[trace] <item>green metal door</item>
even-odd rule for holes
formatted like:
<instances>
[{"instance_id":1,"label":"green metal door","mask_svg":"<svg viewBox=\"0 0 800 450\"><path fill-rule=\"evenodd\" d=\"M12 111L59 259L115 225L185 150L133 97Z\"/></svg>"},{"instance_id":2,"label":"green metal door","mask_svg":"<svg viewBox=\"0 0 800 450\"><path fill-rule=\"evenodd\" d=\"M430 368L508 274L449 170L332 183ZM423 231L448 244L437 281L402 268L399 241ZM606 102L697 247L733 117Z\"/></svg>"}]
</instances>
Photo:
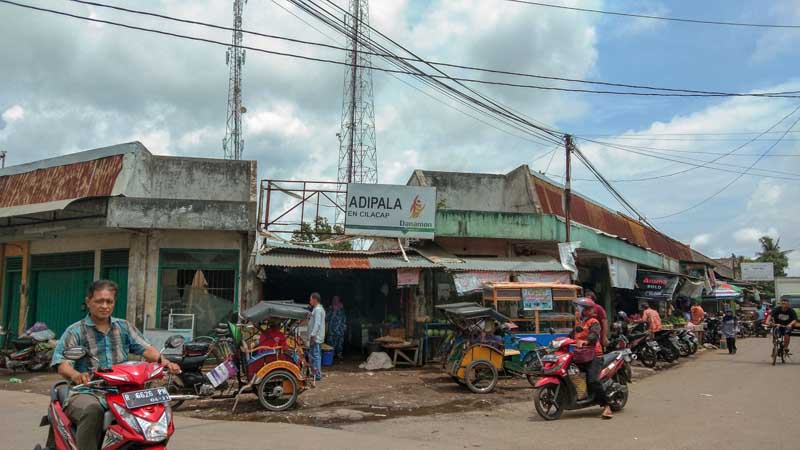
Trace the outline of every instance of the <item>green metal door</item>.
<instances>
[{"instance_id":1,"label":"green metal door","mask_svg":"<svg viewBox=\"0 0 800 450\"><path fill-rule=\"evenodd\" d=\"M11 257L6 259L5 266L5 279L3 297L2 321L0 323L6 330L15 335L18 333L19 314L21 285L21 257ZM4 338L0 337L0 346L5 344Z\"/></svg>"},{"instance_id":2,"label":"green metal door","mask_svg":"<svg viewBox=\"0 0 800 450\"><path fill-rule=\"evenodd\" d=\"M93 281L94 267L94 252L84 252L82 253L73 253L32 256L31 298L33 299L35 321L42 321L59 336L68 326L84 317L86 313L84 305L87 287Z\"/></svg>"},{"instance_id":3,"label":"green metal door","mask_svg":"<svg viewBox=\"0 0 800 450\"><path fill-rule=\"evenodd\" d=\"M118 250L104 250L102 253L101 264L102 268L101 273L101 278L113 281L118 285L118 289L114 311L112 312L113 317L125 319L127 312L128 271L128 249L120 249Z\"/></svg>"}]
</instances>

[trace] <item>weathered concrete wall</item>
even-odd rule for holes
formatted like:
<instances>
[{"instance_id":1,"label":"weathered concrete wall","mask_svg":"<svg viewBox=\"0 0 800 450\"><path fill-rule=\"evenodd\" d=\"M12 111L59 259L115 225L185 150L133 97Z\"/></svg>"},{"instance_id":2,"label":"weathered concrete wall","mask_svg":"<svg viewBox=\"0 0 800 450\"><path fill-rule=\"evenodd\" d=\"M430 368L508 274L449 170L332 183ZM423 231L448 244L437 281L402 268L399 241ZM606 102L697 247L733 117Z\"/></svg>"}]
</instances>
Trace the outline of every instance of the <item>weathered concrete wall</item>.
<instances>
[{"instance_id":1,"label":"weathered concrete wall","mask_svg":"<svg viewBox=\"0 0 800 450\"><path fill-rule=\"evenodd\" d=\"M107 227L157 229L207 230L250 231L255 230L255 203L243 202L137 198L117 197L109 199L109 210L107 220Z\"/></svg>"},{"instance_id":2,"label":"weathered concrete wall","mask_svg":"<svg viewBox=\"0 0 800 450\"><path fill-rule=\"evenodd\" d=\"M452 237L436 237L435 242L448 252L458 256L479 256L502 257L514 256L509 254L509 245L507 240L503 239L483 239Z\"/></svg>"},{"instance_id":3,"label":"weathered concrete wall","mask_svg":"<svg viewBox=\"0 0 800 450\"><path fill-rule=\"evenodd\" d=\"M207 200L256 202L255 181L257 177L255 161L241 161L163 156L152 155L147 152L140 152L133 158L128 158L120 180L120 193L128 197L160 198L165 199L203 199Z\"/></svg>"},{"instance_id":4,"label":"weathered concrete wall","mask_svg":"<svg viewBox=\"0 0 800 450\"><path fill-rule=\"evenodd\" d=\"M527 166L522 166L507 175L424 171L416 171L409 181L409 185L433 186L437 188L437 203L440 209L449 209L469 211L530 212L535 212L536 208L529 188L528 171Z\"/></svg>"},{"instance_id":5,"label":"weathered concrete wall","mask_svg":"<svg viewBox=\"0 0 800 450\"><path fill-rule=\"evenodd\" d=\"M82 236L74 236L51 239L31 240L31 254L40 254L59 253L83 251L96 250L129 248L130 243L131 233L127 231L107 231L101 234L86 234Z\"/></svg>"}]
</instances>

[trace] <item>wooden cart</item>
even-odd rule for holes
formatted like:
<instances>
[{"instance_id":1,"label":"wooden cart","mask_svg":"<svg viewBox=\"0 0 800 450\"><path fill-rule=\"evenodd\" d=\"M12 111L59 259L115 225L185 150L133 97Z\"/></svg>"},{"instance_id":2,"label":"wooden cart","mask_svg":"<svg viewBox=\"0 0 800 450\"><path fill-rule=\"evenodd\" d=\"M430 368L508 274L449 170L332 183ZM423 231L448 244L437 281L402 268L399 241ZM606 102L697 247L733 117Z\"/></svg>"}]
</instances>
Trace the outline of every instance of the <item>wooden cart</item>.
<instances>
[{"instance_id":1,"label":"wooden cart","mask_svg":"<svg viewBox=\"0 0 800 450\"><path fill-rule=\"evenodd\" d=\"M483 306L490 306L516 323L532 323L537 334L543 329L570 329L574 326L575 318L571 302L578 298L583 290L580 286L569 284L533 282L497 282L485 284L483 292Z\"/></svg>"}]
</instances>

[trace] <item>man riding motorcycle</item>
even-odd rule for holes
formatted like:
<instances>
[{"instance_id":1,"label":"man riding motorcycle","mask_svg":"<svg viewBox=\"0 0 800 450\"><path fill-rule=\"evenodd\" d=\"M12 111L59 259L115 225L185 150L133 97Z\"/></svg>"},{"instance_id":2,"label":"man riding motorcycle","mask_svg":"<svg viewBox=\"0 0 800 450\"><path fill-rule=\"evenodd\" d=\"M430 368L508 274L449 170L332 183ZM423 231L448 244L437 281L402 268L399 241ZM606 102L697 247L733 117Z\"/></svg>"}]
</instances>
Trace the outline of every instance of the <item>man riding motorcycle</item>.
<instances>
[{"instance_id":1,"label":"man riding motorcycle","mask_svg":"<svg viewBox=\"0 0 800 450\"><path fill-rule=\"evenodd\" d=\"M587 384L590 390L594 393L598 403L603 409L602 418L607 419L612 418L613 414L609 404L603 384L599 380L600 372L603 366L602 360L603 354L600 338L602 330L602 326L596 317L595 308L595 304L591 299L585 298L579 298L573 302L582 320L580 324L576 329L575 336L579 348L589 347L593 349L595 356L588 365L587 369Z\"/></svg>"},{"instance_id":2,"label":"man riding motorcycle","mask_svg":"<svg viewBox=\"0 0 800 450\"><path fill-rule=\"evenodd\" d=\"M111 317L119 287L111 280L97 280L89 286L85 302L89 313L85 318L67 328L57 344L50 366L57 367L59 375L76 385L80 385L90 382L93 371L128 361L129 353L139 355L148 362L159 362L172 373L180 373L180 367L161 357L160 352L149 344L134 326L125 320ZM99 449L103 434L103 418L106 406L102 398L94 395L92 390L79 388L72 390L66 403L65 412L77 428L76 438L79 449ZM87 351L87 356L76 362L65 359L63 351L73 347L84 347ZM56 448L52 428L48 437L47 448Z\"/></svg>"},{"instance_id":3,"label":"man riding motorcycle","mask_svg":"<svg viewBox=\"0 0 800 450\"><path fill-rule=\"evenodd\" d=\"M782 325L783 327L779 328L777 332L782 333L784 341L784 347L786 354L789 354L789 347L791 335L794 326L797 321L797 314L794 309L790 307L789 299L783 298L780 302L780 306L773 309L768 320L768 324L773 324Z\"/></svg>"}]
</instances>

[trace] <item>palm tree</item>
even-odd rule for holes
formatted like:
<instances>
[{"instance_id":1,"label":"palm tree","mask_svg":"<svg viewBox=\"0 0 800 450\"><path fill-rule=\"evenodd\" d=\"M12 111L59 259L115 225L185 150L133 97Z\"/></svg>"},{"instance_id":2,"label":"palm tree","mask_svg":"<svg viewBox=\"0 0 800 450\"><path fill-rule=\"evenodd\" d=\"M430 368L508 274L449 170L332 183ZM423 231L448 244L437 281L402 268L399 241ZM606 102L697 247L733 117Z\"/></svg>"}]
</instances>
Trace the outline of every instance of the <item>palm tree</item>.
<instances>
[{"instance_id":1,"label":"palm tree","mask_svg":"<svg viewBox=\"0 0 800 450\"><path fill-rule=\"evenodd\" d=\"M786 276L786 272L785 270L788 266L788 255L792 250L781 251L779 238L774 240L768 236L764 236L759 239L762 249L757 255L757 261L762 262L773 262L774 276Z\"/></svg>"}]
</instances>

